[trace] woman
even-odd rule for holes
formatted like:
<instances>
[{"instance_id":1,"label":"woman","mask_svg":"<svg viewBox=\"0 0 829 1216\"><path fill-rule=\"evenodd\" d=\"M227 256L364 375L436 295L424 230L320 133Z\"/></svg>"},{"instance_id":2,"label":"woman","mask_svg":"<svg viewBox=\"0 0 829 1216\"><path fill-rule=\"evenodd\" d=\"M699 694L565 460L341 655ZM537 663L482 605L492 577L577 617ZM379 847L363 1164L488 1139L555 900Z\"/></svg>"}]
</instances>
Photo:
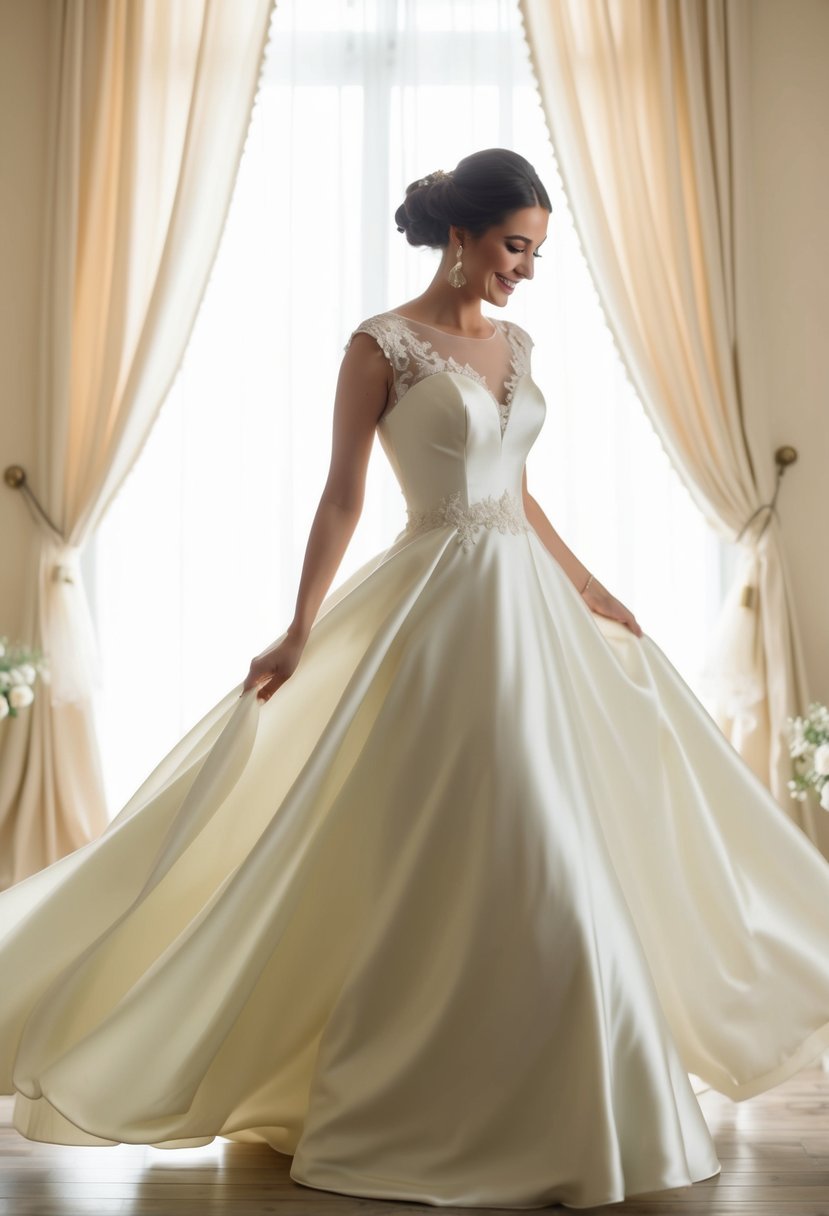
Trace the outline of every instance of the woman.
<instances>
[{"instance_id":1,"label":"woman","mask_svg":"<svg viewBox=\"0 0 829 1216\"><path fill-rule=\"evenodd\" d=\"M395 395L395 369L383 344L383 331L426 375L456 350L459 360L480 355L495 388L505 385L511 371L511 352L502 327L498 328L480 312L483 300L502 308L522 281L533 279L534 262L545 239L551 206L546 190L526 161L507 150L491 150L466 158L460 180L467 182L462 215L467 228L446 222L454 176L439 172L412 184L394 219L412 245L444 246L444 253L431 284L420 296L357 330L342 363L334 409L334 432L331 468L311 532L299 590L296 613L283 641L253 661L244 688L259 686L258 697L265 702L295 669L317 611L334 576L361 514L366 472L375 431ZM633 615L598 582L563 543L527 489L525 472L522 485L526 516L594 611L623 623L642 636ZM511 330L522 346L521 356L529 368L529 335L513 323ZM478 349L464 343L497 336L501 340ZM501 406L504 422L509 408Z\"/></svg>"},{"instance_id":2,"label":"woman","mask_svg":"<svg viewBox=\"0 0 829 1216\"><path fill-rule=\"evenodd\" d=\"M293 621L235 689L174 749L99 839L0 896L2 1078L16 1091L15 1124L27 1137L73 1143L204 1144L216 1135L264 1142L293 1157L290 1177L306 1186L351 1194L474 1207L592 1206L713 1176L720 1168L688 1071L737 1101L780 1083L829 1047L829 926L829 866L742 761L651 638L562 542L527 489L525 459L544 421L545 401L530 375L531 337L517 324L480 312L529 287L551 204L530 163L513 152L491 148L411 184L395 218L410 243L444 249L433 283L415 300L367 319L350 336L336 391L331 468L310 535ZM407 500L408 524L390 545L325 598L361 509L366 466L375 428Z\"/></svg>"}]
</instances>

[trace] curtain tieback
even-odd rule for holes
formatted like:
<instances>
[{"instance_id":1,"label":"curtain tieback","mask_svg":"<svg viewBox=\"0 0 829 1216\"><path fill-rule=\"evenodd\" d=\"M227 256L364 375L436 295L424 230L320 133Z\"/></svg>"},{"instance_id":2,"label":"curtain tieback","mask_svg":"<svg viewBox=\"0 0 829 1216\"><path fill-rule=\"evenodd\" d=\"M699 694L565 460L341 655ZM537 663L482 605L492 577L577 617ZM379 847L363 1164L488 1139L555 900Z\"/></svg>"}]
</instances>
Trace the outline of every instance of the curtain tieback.
<instances>
[{"instance_id":1,"label":"curtain tieback","mask_svg":"<svg viewBox=\"0 0 829 1216\"><path fill-rule=\"evenodd\" d=\"M65 545L62 551L60 559L52 565L52 579L56 582L70 584L77 584L80 580L80 550Z\"/></svg>"},{"instance_id":2,"label":"curtain tieback","mask_svg":"<svg viewBox=\"0 0 829 1216\"><path fill-rule=\"evenodd\" d=\"M758 721L758 706L766 695L765 649L757 609L760 576L770 538L767 529L773 515L779 519L776 504L782 477L787 467L797 461L797 451L786 444L775 451L777 471L776 483L771 502L758 505L745 522L734 540L743 545L737 577L726 595L698 680L698 687L713 698L718 712L738 723L738 728L747 733L755 729ZM752 523L764 511L768 513L757 533L746 535Z\"/></svg>"},{"instance_id":3,"label":"curtain tieback","mask_svg":"<svg viewBox=\"0 0 829 1216\"><path fill-rule=\"evenodd\" d=\"M90 699L100 682L100 660L81 571L81 548L44 538L41 571L41 618L44 650L50 676L50 696L52 704L75 703Z\"/></svg>"},{"instance_id":4,"label":"curtain tieback","mask_svg":"<svg viewBox=\"0 0 829 1216\"><path fill-rule=\"evenodd\" d=\"M790 445L782 445L775 450L776 476L776 483L771 501L756 508L742 526L735 539L735 543L739 543L752 521L763 511L769 511L759 532L749 543L754 549L758 546L774 513L780 519L775 507L782 478L787 467L796 462L798 455L797 450ZM756 602L756 585L752 582L745 582L741 589L739 603L740 607L752 609Z\"/></svg>"}]
</instances>

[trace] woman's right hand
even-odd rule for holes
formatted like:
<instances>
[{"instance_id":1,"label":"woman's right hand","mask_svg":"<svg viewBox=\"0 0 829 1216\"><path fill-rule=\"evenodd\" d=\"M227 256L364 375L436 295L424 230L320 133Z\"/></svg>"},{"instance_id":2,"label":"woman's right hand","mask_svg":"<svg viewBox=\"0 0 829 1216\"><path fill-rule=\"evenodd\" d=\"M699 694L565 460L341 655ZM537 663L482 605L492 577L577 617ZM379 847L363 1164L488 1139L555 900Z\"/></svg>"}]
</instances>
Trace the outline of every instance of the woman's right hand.
<instances>
[{"instance_id":1,"label":"woman's right hand","mask_svg":"<svg viewBox=\"0 0 829 1216\"><path fill-rule=\"evenodd\" d=\"M305 640L288 633L283 640L251 661L250 669L244 683L242 695L258 685L257 699L266 703L273 694L294 672L298 664L305 645Z\"/></svg>"}]
</instances>

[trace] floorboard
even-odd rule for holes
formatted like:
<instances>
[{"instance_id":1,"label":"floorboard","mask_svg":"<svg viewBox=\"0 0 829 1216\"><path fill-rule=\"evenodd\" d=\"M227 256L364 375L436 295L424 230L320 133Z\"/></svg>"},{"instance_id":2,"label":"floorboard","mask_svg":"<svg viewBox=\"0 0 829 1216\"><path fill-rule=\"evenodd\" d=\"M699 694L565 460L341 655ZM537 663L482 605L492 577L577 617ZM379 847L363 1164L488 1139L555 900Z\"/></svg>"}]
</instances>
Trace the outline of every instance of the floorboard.
<instances>
[{"instance_id":1,"label":"floorboard","mask_svg":"<svg viewBox=\"0 0 829 1216\"><path fill-rule=\"evenodd\" d=\"M5 1216L265 1216L270 1212L282 1216L415 1216L470 1216L470 1209L341 1196L298 1185L289 1176L291 1158L266 1148L218 1139L208 1146L186 1150L157 1150L146 1146L124 1145L108 1148L82 1148L31 1143L11 1127L12 1099L0 1096L0 1215ZM708 1089L698 1095L722 1163L722 1173L714 1179L589 1210L595 1216L829 1216L829 1073L817 1064L770 1091L738 1104ZM516 1210L489 1208L489 1216L506 1216ZM555 1206L542 1210L566 1214L576 1210Z\"/></svg>"}]
</instances>

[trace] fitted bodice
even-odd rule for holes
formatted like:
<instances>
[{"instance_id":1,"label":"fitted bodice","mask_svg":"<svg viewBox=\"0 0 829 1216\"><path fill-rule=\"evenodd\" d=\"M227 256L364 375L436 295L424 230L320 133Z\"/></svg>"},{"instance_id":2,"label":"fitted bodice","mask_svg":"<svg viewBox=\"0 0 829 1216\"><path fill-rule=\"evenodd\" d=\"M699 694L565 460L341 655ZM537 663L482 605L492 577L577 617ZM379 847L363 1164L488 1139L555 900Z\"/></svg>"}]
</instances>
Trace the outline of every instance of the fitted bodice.
<instances>
[{"instance_id":1,"label":"fitted bodice","mask_svg":"<svg viewBox=\"0 0 829 1216\"><path fill-rule=\"evenodd\" d=\"M488 318L495 328L489 338L471 338L452 335L388 311L364 320L350 335L346 349L357 332L366 332L377 341L392 369L393 382L389 400L377 426L379 438L404 495L410 521L438 521L462 523L464 513L485 523L486 504L493 504L495 526L522 518L522 477L525 460L543 424L546 406L542 395L530 376L531 337L516 323Z\"/></svg>"}]
</instances>

